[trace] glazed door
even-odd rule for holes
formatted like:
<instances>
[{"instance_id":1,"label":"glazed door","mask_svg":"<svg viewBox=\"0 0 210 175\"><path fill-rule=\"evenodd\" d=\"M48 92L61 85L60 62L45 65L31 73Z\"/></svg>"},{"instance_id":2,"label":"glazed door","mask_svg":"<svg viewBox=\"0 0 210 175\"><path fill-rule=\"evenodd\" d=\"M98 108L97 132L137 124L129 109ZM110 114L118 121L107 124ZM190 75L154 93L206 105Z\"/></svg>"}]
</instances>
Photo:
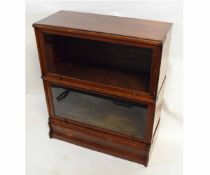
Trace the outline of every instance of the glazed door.
<instances>
[{"instance_id":1,"label":"glazed door","mask_svg":"<svg viewBox=\"0 0 210 175\"><path fill-rule=\"evenodd\" d=\"M54 111L55 116L65 118L70 120L79 122L87 125L105 129L105 130L135 138L143 140L145 136L145 130L147 114L147 105L144 105L137 103L130 102L103 96L90 93L86 93L68 88L56 85L51 84L50 87L51 94Z\"/></svg>"}]
</instances>

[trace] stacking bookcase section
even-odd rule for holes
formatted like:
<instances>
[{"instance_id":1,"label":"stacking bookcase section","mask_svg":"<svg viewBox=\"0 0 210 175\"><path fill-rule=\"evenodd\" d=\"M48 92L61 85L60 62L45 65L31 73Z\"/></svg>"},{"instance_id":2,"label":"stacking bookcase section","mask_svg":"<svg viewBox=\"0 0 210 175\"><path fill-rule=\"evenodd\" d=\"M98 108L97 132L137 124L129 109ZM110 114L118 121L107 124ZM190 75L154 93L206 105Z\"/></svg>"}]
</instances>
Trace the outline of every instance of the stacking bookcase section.
<instances>
[{"instance_id":1,"label":"stacking bookcase section","mask_svg":"<svg viewBox=\"0 0 210 175\"><path fill-rule=\"evenodd\" d=\"M56 116L61 117L68 119L73 120L100 128L105 129L122 134L126 135L130 137L142 139L144 138L145 128L147 112L147 105L143 105L136 103L124 101L114 98L107 97L99 95L87 93L82 92L60 86L51 86L51 91L53 100L54 110Z\"/></svg>"},{"instance_id":2,"label":"stacking bookcase section","mask_svg":"<svg viewBox=\"0 0 210 175\"><path fill-rule=\"evenodd\" d=\"M84 39L73 37L69 37L58 35L44 33L44 40L43 45L45 53L47 66L46 68L47 72L63 76L70 77L83 81L89 81L98 84L106 85L120 88L124 89L135 90L141 92L149 92L150 77L152 61L152 49L138 47L121 44L116 44L112 43L93 40Z\"/></svg>"},{"instance_id":3,"label":"stacking bookcase section","mask_svg":"<svg viewBox=\"0 0 210 175\"><path fill-rule=\"evenodd\" d=\"M56 138L136 162L147 165L150 153L150 148L153 144L159 125L163 91L166 74L166 69L170 38L170 32L171 24L169 23L144 20L101 15L75 12L60 11L38 22L33 24L35 31L40 61L41 68L49 114L50 137Z\"/></svg>"}]
</instances>

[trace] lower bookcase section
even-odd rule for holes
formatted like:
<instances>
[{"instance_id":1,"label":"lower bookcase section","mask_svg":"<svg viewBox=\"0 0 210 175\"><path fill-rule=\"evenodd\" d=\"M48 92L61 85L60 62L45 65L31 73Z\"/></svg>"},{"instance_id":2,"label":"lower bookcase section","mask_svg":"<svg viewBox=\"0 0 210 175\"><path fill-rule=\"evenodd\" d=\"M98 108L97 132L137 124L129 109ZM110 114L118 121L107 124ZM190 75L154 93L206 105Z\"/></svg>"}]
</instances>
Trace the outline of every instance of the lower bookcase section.
<instances>
[{"instance_id":1,"label":"lower bookcase section","mask_svg":"<svg viewBox=\"0 0 210 175\"><path fill-rule=\"evenodd\" d=\"M155 109L155 105L141 102L135 102L127 100L93 92L78 90L73 87L57 84L53 82L45 82L44 84L48 96L49 118L49 124L50 130L49 134L50 138L54 138L68 142L117 157L147 166L150 154L150 149L152 146L155 132L150 134L153 126L152 122Z\"/></svg>"},{"instance_id":2,"label":"lower bookcase section","mask_svg":"<svg viewBox=\"0 0 210 175\"><path fill-rule=\"evenodd\" d=\"M66 124L61 124L52 120L49 122L50 130L50 137L65 141L94 150L115 156L124 159L139 163L145 165L143 166L147 166L148 158L149 157L150 145L148 145L144 143L134 141L127 139L128 140L109 136L102 133L95 133L90 130L86 129L82 129L82 130L76 127Z\"/></svg>"}]
</instances>

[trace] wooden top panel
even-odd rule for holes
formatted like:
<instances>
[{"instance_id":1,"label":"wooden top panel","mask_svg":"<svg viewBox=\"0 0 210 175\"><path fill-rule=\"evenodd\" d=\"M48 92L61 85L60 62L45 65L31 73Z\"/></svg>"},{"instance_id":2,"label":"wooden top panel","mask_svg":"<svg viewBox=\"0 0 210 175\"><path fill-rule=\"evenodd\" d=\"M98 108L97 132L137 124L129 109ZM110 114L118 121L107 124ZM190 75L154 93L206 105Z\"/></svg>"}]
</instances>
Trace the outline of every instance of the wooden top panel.
<instances>
[{"instance_id":1,"label":"wooden top panel","mask_svg":"<svg viewBox=\"0 0 210 175\"><path fill-rule=\"evenodd\" d=\"M67 11L58 11L58 12L37 22L32 26L36 27L40 27L47 26L56 27L67 29L76 29L76 30L92 32L103 34L107 34L123 36L139 39L155 41L162 43L166 37L167 33L172 25L172 23L161 22L148 20L144 20L131 18L117 17L115 16L101 15L86 13L75 12Z\"/></svg>"}]
</instances>

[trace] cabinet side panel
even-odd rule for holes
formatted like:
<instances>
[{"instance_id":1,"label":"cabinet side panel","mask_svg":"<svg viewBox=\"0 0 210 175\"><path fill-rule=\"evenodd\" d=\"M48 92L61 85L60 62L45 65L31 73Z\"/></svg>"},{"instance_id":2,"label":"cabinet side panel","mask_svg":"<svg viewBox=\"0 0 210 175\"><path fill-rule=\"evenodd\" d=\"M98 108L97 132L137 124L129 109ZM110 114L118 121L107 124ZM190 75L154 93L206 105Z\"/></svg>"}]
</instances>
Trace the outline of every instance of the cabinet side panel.
<instances>
[{"instance_id":1,"label":"cabinet side panel","mask_svg":"<svg viewBox=\"0 0 210 175\"><path fill-rule=\"evenodd\" d=\"M151 144L157 127L160 119L161 112L163 100L163 96L164 88L165 83L163 83L163 85L161 87L160 93L158 94L156 103L154 104L150 104L148 107L148 112L146 128L146 133L145 142L149 144Z\"/></svg>"},{"instance_id":2,"label":"cabinet side panel","mask_svg":"<svg viewBox=\"0 0 210 175\"><path fill-rule=\"evenodd\" d=\"M165 83L164 81L162 86L161 87L159 95L158 93L158 97L155 107L155 113L153 125L153 130L152 134L153 132L153 136L154 138L155 131L159 122L161 113L162 106L163 100L163 95Z\"/></svg>"},{"instance_id":3,"label":"cabinet side panel","mask_svg":"<svg viewBox=\"0 0 210 175\"><path fill-rule=\"evenodd\" d=\"M36 41L38 52L39 60L41 71L42 76L44 76L45 72L44 70L44 66L42 54L41 43L40 37L40 33L39 29L35 28L34 29L36 40Z\"/></svg>"},{"instance_id":4,"label":"cabinet side panel","mask_svg":"<svg viewBox=\"0 0 210 175\"><path fill-rule=\"evenodd\" d=\"M167 35L165 40L163 44L162 53L161 65L160 66L159 77L158 88L157 92L158 94L160 90L165 78L167 71L167 67L169 52L170 44L171 34L171 30L170 30Z\"/></svg>"},{"instance_id":5,"label":"cabinet side panel","mask_svg":"<svg viewBox=\"0 0 210 175\"><path fill-rule=\"evenodd\" d=\"M149 151L148 150L145 162L145 166L148 166L149 160L151 156L154 149L154 146L156 142L159 130L160 126L160 122L158 122L155 132L153 136L152 142L150 146Z\"/></svg>"},{"instance_id":6,"label":"cabinet side panel","mask_svg":"<svg viewBox=\"0 0 210 175\"><path fill-rule=\"evenodd\" d=\"M150 146L152 139L153 123L154 122L155 110L155 104L149 104L148 107L148 111L146 125L145 139L145 143L149 144Z\"/></svg>"}]
</instances>

